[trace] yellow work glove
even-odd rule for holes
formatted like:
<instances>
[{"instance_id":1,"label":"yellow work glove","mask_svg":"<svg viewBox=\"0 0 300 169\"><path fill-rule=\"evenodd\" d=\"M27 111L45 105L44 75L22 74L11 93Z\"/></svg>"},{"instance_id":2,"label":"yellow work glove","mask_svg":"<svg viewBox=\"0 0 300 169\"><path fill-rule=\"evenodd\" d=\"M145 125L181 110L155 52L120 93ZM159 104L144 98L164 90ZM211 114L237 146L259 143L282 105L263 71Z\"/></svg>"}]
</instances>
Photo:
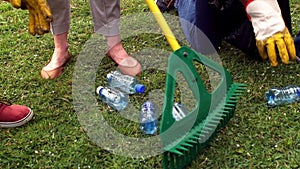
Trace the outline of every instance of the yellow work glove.
<instances>
[{"instance_id":1,"label":"yellow work glove","mask_svg":"<svg viewBox=\"0 0 300 169\"><path fill-rule=\"evenodd\" d=\"M276 0L249 0L246 6L246 10L251 20L256 38L256 44L260 54L263 59L269 59L272 66L278 66L277 54L277 50L282 62L288 64L290 60L296 60L296 52L294 42L292 37L285 25L284 21L282 17L280 8Z\"/></svg>"},{"instance_id":2,"label":"yellow work glove","mask_svg":"<svg viewBox=\"0 0 300 169\"><path fill-rule=\"evenodd\" d=\"M53 18L51 11L48 5L46 0L4 0L11 3L13 7L18 8L24 9L29 11L29 33L33 35L37 34L42 35L49 32L50 30L50 22L52 22Z\"/></svg>"}]
</instances>

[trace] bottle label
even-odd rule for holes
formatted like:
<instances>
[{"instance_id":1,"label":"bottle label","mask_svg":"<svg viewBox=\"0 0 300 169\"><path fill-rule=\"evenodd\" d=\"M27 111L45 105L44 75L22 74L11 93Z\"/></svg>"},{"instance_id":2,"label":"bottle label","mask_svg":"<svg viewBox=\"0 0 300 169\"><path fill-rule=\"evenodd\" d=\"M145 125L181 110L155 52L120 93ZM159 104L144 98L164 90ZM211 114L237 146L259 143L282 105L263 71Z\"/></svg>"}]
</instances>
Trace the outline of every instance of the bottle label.
<instances>
[{"instance_id":1,"label":"bottle label","mask_svg":"<svg viewBox=\"0 0 300 169\"><path fill-rule=\"evenodd\" d=\"M111 101L109 102L118 103L121 101L121 97L119 95L116 91L109 89L105 89L107 90L103 90L102 89L101 94L100 96L105 99Z\"/></svg>"},{"instance_id":2,"label":"bottle label","mask_svg":"<svg viewBox=\"0 0 300 169\"><path fill-rule=\"evenodd\" d=\"M124 75L116 71L109 73L107 76L108 85L114 88L120 89L122 91L126 93L132 94L135 93L135 89L134 86L137 82L135 78L127 75Z\"/></svg>"},{"instance_id":3,"label":"bottle label","mask_svg":"<svg viewBox=\"0 0 300 169\"><path fill-rule=\"evenodd\" d=\"M156 133L158 126L157 113L156 115L154 104L152 102L148 101L142 105L140 115L140 128L144 133L145 134L152 134Z\"/></svg>"},{"instance_id":4,"label":"bottle label","mask_svg":"<svg viewBox=\"0 0 300 169\"><path fill-rule=\"evenodd\" d=\"M292 85L290 86L289 86L281 88L274 88L268 89L270 90L265 93L265 97L267 101L268 105L272 106L276 106L285 103L290 103L295 102L300 100L300 89L298 86L294 86Z\"/></svg>"}]
</instances>

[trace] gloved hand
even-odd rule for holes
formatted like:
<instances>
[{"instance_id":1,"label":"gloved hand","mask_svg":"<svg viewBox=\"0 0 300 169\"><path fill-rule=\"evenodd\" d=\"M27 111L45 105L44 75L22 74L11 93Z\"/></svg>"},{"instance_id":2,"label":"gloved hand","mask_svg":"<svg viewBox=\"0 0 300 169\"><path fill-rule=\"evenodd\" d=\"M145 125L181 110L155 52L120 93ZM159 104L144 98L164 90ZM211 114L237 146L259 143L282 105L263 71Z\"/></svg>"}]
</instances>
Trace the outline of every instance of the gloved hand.
<instances>
[{"instance_id":1,"label":"gloved hand","mask_svg":"<svg viewBox=\"0 0 300 169\"><path fill-rule=\"evenodd\" d=\"M256 39L256 44L258 48L260 54L263 59L268 59L269 57L272 66L277 66L278 64L276 51L276 47L277 47L279 55L283 63L288 64L290 60L296 60L296 53L294 44L293 39L291 35L285 25L284 21L282 17L280 8L276 0L248 0L248 3L246 3L246 11L249 16L253 26Z\"/></svg>"},{"instance_id":2,"label":"gloved hand","mask_svg":"<svg viewBox=\"0 0 300 169\"><path fill-rule=\"evenodd\" d=\"M53 18L51 11L46 1L47 0L4 0L11 3L13 7L18 8L25 9L29 11L29 33L33 35L37 34L42 35L49 32L50 30L50 22L52 22Z\"/></svg>"}]
</instances>

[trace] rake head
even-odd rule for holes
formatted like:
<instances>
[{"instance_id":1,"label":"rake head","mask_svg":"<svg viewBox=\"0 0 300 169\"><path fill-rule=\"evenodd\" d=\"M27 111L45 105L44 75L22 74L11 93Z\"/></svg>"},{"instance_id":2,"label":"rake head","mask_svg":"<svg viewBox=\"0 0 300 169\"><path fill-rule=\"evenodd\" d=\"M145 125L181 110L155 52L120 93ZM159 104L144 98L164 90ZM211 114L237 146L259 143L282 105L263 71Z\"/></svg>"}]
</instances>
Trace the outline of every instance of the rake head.
<instances>
[{"instance_id":1,"label":"rake head","mask_svg":"<svg viewBox=\"0 0 300 169\"><path fill-rule=\"evenodd\" d=\"M182 47L173 53L169 58L168 74L167 74L165 98L163 111L160 128L160 135L163 147L163 164L164 168L183 168L192 162L192 161L210 141L217 132L228 123L229 119L233 117L238 98L242 94L246 87L246 84L241 84L233 83L232 78L228 71L223 67L206 57L198 53L187 47ZM176 85L176 75L179 71L183 75L191 90L196 101L195 107L184 118L177 122L172 116L172 107L174 103L174 96ZM197 62L215 71L220 75L221 79L219 84L212 92L208 92L205 85L194 64L196 62Z\"/></svg>"}]
</instances>

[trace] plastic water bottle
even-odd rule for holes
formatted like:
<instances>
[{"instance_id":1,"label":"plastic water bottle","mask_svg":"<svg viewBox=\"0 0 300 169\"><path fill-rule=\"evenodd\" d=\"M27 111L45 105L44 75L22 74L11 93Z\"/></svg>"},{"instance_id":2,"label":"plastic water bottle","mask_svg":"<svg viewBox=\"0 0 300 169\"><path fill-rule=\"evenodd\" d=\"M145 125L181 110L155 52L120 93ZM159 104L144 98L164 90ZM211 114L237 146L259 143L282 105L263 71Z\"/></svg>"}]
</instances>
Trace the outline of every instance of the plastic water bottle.
<instances>
[{"instance_id":1,"label":"plastic water bottle","mask_svg":"<svg viewBox=\"0 0 300 169\"><path fill-rule=\"evenodd\" d=\"M142 93L144 93L145 89L145 86L141 84L139 84L137 79L134 77L127 75L125 75L117 71L113 71L108 74L107 75L107 81L109 86L113 88L117 88L117 89L122 91L127 94Z\"/></svg>"},{"instance_id":2,"label":"plastic water bottle","mask_svg":"<svg viewBox=\"0 0 300 169\"><path fill-rule=\"evenodd\" d=\"M118 111L125 109L127 107L129 100L129 99L128 95L125 94L118 90L108 87L99 86L96 90L96 92L99 96L102 101L107 104L111 107Z\"/></svg>"},{"instance_id":3,"label":"plastic water bottle","mask_svg":"<svg viewBox=\"0 0 300 169\"><path fill-rule=\"evenodd\" d=\"M155 108L154 104L150 101L149 100L145 102L144 102L141 108L140 115L140 127L141 131L145 134L147 134L151 135L156 133L158 128L158 115Z\"/></svg>"},{"instance_id":4,"label":"plastic water bottle","mask_svg":"<svg viewBox=\"0 0 300 169\"><path fill-rule=\"evenodd\" d=\"M177 121L178 121L185 117L188 113L188 112L185 108L181 103L174 103L172 111L173 118Z\"/></svg>"},{"instance_id":5,"label":"plastic water bottle","mask_svg":"<svg viewBox=\"0 0 300 169\"><path fill-rule=\"evenodd\" d=\"M268 89L270 90L265 93L265 99L267 100L267 104L271 106L275 106L286 103L290 103L300 101L300 87L293 85L291 85L286 87L280 88L274 88Z\"/></svg>"}]
</instances>

